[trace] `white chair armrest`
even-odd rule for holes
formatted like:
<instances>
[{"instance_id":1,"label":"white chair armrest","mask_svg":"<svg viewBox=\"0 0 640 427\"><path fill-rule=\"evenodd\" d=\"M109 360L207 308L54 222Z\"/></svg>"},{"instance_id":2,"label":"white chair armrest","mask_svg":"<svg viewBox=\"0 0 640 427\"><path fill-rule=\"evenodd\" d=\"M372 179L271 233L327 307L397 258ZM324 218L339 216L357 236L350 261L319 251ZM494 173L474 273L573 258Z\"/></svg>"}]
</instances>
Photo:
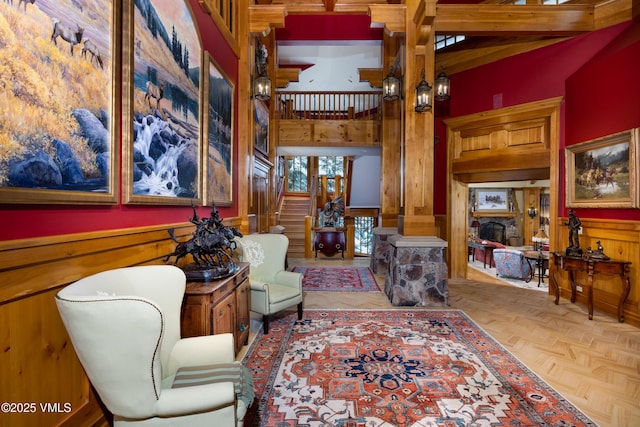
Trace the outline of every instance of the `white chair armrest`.
<instances>
[{"instance_id":1,"label":"white chair armrest","mask_svg":"<svg viewBox=\"0 0 640 427\"><path fill-rule=\"evenodd\" d=\"M277 283L281 285L287 286L299 289L302 289L302 281L303 275L300 273L292 272L283 270L277 273L275 277Z\"/></svg>"},{"instance_id":2,"label":"white chair armrest","mask_svg":"<svg viewBox=\"0 0 640 427\"><path fill-rule=\"evenodd\" d=\"M166 371L167 375L173 375L180 367L208 365L218 363L230 363L235 361L233 335L230 333L210 335L186 338L179 340L172 349Z\"/></svg>"},{"instance_id":3,"label":"white chair armrest","mask_svg":"<svg viewBox=\"0 0 640 427\"><path fill-rule=\"evenodd\" d=\"M250 289L253 290L265 292L268 292L268 287L266 283L254 279L250 279Z\"/></svg>"},{"instance_id":4,"label":"white chair armrest","mask_svg":"<svg viewBox=\"0 0 640 427\"><path fill-rule=\"evenodd\" d=\"M159 399L156 404L157 415L163 417L172 417L208 411L226 406L234 406L236 397L233 382L222 382L181 388L169 389L163 389Z\"/></svg>"}]
</instances>

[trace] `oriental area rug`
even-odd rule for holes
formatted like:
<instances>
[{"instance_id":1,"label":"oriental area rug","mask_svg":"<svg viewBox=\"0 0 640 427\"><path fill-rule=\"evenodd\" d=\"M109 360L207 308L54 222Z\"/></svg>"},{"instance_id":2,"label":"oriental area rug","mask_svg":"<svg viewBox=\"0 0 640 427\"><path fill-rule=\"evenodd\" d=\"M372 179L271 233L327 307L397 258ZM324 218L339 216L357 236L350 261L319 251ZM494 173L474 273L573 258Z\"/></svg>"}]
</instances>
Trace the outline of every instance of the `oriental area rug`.
<instances>
[{"instance_id":1,"label":"oriental area rug","mask_svg":"<svg viewBox=\"0 0 640 427\"><path fill-rule=\"evenodd\" d=\"M501 426L596 426L586 416L539 378L459 310L306 310L302 322L293 314L273 321L268 336L259 333L242 361L253 375L258 407L246 425L251 427L320 426L354 427Z\"/></svg>"},{"instance_id":2,"label":"oriental area rug","mask_svg":"<svg viewBox=\"0 0 640 427\"><path fill-rule=\"evenodd\" d=\"M369 267L304 267L296 266L292 270L303 274L303 279L302 283L304 291L322 291L345 292L376 292L381 291L374 276Z\"/></svg>"}]
</instances>

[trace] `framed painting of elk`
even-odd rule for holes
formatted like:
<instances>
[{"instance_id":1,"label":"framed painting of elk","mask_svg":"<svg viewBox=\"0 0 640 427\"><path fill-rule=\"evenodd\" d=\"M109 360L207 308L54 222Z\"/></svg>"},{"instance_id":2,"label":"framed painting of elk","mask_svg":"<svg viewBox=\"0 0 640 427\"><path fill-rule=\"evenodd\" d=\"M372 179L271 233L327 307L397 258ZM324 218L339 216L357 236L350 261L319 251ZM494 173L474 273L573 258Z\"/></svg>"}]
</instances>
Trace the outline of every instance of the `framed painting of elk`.
<instances>
[{"instance_id":1,"label":"framed painting of elk","mask_svg":"<svg viewBox=\"0 0 640 427\"><path fill-rule=\"evenodd\" d=\"M638 207L638 149L639 129L632 129L627 131L569 146L565 148L566 163L566 207L609 208L633 208Z\"/></svg>"},{"instance_id":2,"label":"framed painting of elk","mask_svg":"<svg viewBox=\"0 0 640 427\"><path fill-rule=\"evenodd\" d=\"M123 0L123 202L133 204L154 204L197 205L203 202L202 175L202 122L201 117L202 95L202 46L195 20L187 1L135 0Z\"/></svg>"},{"instance_id":3,"label":"framed painting of elk","mask_svg":"<svg viewBox=\"0 0 640 427\"><path fill-rule=\"evenodd\" d=\"M232 204L233 187L232 174L234 144L233 112L234 86L209 53L205 51L203 63L205 72L203 105L205 113L203 121L205 138L204 151L204 178L205 205L228 206Z\"/></svg>"},{"instance_id":4,"label":"framed painting of elk","mask_svg":"<svg viewBox=\"0 0 640 427\"><path fill-rule=\"evenodd\" d=\"M0 93L0 203L43 204L112 204L117 202L119 153L117 127L120 115L117 98L120 65L119 60L121 1L116 0L14 0L0 3L0 62L9 72L5 74Z\"/></svg>"}]
</instances>

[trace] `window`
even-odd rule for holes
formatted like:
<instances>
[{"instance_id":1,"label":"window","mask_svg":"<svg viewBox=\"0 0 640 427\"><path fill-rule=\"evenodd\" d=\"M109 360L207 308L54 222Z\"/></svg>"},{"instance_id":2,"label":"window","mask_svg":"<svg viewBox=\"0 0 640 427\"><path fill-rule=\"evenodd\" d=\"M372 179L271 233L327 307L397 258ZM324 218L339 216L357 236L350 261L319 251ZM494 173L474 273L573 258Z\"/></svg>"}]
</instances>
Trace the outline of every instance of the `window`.
<instances>
[{"instance_id":1,"label":"window","mask_svg":"<svg viewBox=\"0 0 640 427\"><path fill-rule=\"evenodd\" d=\"M448 36L440 35L441 36L436 35L434 45L436 51L452 45L461 42L465 40L465 36L461 35L446 35Z\"/></svg>"},{"instance_id":2,"label":"window","mask_svg":"<svg viewBox=\"0 0 640 427\"><path fill-rule=\"evenodd\" d=\"M341 156L324 156L318 158L318 172L320 176L325 175L329 178L327 185L328 185L327 191L330 193L336 193L334 177L339 176L344 177L344 158Z\"/></svg>"},{"instance_id":3,"label":"window","mask_svg":"<svg viewBox=\"0 0 640 427\"><path fill-rule=\"evenodd\" d=\"M357 255L369 255L372 253L373 239L373 231L375 220L373 217L354 217L354 253Z\"/></svg>"},{"instance_id":4,"label":"window","mask_svg":"<svg viewBox=\"0 0 640 427\"><path fill-rule=\"evenodd\" d=\"M308 178L307 180L308 172L308 158L305 156L296 156L287 159L287 192L308 192Z\"/></svg>"}]
</instances>

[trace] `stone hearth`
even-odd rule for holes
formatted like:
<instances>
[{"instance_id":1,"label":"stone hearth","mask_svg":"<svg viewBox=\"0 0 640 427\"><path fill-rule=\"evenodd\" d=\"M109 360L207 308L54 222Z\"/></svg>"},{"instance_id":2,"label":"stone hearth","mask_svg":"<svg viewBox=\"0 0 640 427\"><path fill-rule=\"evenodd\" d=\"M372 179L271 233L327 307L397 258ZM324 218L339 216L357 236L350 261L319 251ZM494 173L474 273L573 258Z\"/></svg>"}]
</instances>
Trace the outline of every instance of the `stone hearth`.
<instances>
[{"instance_id":1,"label":"stone hearth","mask_svg":"<svg viewBox=\"0 0 640 427\"><path fill-rule=\"evenodd\" d=\"M389 244L389 262L385 284L385 292L391 303L395 306L448 306L448 273L445 256L445 248L449 245L445 240L430 236L412 236L392 235L387 240Z\"/></svg>"}]
</instances>

